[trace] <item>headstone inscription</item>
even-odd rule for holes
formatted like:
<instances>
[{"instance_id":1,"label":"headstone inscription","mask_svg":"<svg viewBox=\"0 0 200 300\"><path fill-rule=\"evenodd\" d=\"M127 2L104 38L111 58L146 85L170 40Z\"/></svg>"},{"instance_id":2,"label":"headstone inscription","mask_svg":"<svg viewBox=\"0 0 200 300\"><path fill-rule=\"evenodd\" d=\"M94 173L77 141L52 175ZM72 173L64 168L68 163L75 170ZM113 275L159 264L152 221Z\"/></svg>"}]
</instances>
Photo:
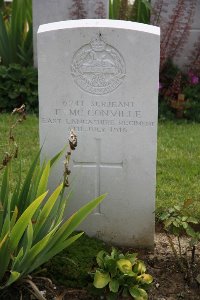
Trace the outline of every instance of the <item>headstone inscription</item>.
<instances>
[{"instance_id":1,"label":"headstone inscription","mask_svg":"<svg viewBox=\"0 0 200 300\"><path fill-rule=\"evenodd\" d=\"M34 65L37 66L37 32L40 25L49 23L54 22L69 20L76 19L101 19L108 18L109 14L109 1L107 0L48 0L32 0L33 12L33 35L34 57Z\"/></svg>"},{"instance_id":2,"label":"headstone inscription","mask_svg":"<svg viewBox=\"0 0 200 300\"><path fill-rule=\"evenodd\" d=\"M87 219L80 227L90 235L96 236L110 242L123 245L152 247L154 239L154 213L156 173L157 123L157 109L159 61L159 28L142 24L123 21L105 20L76 20L49 24L40 26L38 34L39 94L40 141L42 146L42 157L51 157L63 147L67 140L67 136L71 128L75 129L78 136L78 149L73 153L72 164L72 173L75 179L73 195L69 205L67 214L69 215L91 199L104 193L109 193L104 201ZM54 186L62 177L63 168L62 162L54 172L50 185Z\"/></svg>"}]
</instances>

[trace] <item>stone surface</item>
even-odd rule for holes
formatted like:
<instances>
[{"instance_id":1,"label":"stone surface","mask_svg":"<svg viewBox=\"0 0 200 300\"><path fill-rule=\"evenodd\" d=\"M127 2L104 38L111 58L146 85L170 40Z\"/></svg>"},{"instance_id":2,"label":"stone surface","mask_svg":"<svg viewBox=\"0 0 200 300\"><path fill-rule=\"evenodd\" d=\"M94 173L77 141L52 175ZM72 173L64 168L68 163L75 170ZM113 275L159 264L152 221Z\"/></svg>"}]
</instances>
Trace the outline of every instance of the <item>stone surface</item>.
<instances>
[{"instance_id":1,"label":"stone surface","mask_svg":"<svg viewBox=\"0 0 200 300\"><path fill-rule=\"evenodd\" d=\"M123 21L103 20L81 20L61 22L45 25L39 28L38 39L40 136L40 140L43 145L42 156L50 158L66 144L70 129L75 127L78 137L78 149L73 153L71 164L73 183L73 194L66 214L69 215L91 199L104 193L108 193L106 199L87 219L80 227L90 235L95 236L116 244L152 247L154 239L154 224L156 169L157 125L157 111L159 56L159 28L147 25ZM63 166L62 161L55 171L50 184L51 188L62 178Z\"/></svg>"},{"instance_id":2,"label":"stone surface","mask_svg":"<svg viewBox=\"0 0 200 300\"><path fill-rule=\"evenodd\" d=\"M33 34L34 56L34 63L37 67L37 32L40 25L49 23L74 19L97 19L108 18L109 12L109 1L107 0L48 0L32 0L33 10Z\"/></svg>"}]
</instances>

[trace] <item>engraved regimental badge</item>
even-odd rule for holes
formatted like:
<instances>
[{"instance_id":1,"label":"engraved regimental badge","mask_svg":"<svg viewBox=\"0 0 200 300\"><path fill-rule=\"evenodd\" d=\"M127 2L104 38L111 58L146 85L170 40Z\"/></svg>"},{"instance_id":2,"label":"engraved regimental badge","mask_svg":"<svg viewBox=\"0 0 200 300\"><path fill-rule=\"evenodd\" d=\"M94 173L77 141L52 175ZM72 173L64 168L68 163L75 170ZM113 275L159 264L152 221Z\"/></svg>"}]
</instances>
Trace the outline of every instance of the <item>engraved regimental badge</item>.
<instances>
[{"instance_id":1,"label":"engraved regimental badge","mask_svg":"<svg viewBox=\"0 0 200 300\"><path fill-rule=\"evenodd\" d=\"M103 95L113 91L121 84L125 76L125 63L123 58L119 52L113 47L104 42L100 34L99 36L94 39L92 39L90 43L85 45L78 50L75 54L72 61L71 68L71 73L73 77L75 82L80 88L89 93L99 95Z\"/></svg>"}]
</instances>

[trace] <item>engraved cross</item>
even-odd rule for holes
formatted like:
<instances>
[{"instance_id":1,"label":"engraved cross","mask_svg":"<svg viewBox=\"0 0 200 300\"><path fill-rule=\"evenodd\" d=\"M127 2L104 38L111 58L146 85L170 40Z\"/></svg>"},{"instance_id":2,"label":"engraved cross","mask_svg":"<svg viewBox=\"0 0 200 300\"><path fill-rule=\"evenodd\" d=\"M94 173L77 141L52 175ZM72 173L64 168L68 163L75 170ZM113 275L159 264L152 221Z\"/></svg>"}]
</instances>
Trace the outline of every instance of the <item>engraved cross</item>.
<instances>
[{"instance_id":1,"label":"engraved cross","mask_svg":"<svg viewBox=\"0 0 200 300\"><path fill-rule=\"evenodd\" d=\"M101 139L96 138L96 149L97 157L96 161L92 162L85 162L73 161L74 165L74 167L94 167L96 168L95 183L95 197L97 197L101 195L101 168L123 168L123 161L118 163L119 162L113 163L106 163L101 161ZM101 211L101 206L99 205L96 209L94 213L95 214L102 214Z\"/></svg>"}]
</instances>

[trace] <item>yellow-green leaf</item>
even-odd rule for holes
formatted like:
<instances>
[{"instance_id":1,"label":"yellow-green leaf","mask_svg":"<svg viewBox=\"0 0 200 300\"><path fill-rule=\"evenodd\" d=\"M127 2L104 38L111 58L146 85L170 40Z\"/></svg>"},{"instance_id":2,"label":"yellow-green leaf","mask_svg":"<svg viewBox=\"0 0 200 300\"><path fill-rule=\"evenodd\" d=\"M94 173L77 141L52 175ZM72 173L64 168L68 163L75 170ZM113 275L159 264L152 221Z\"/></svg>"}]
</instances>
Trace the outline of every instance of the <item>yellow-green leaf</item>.
<instances>
[{"instance_id":1,"label":"yellow-green leaf","mask_svg":"<svg viewBox=\"0 0 200 300\"><path fill-rule=\"evenodd\" d=\"M48 161L47 165L45 167L45 169L44 169L41 177L40 180L37 192L37 197L39 196L46 191L49 177L50 169L50 161Z\"/></svg>"},{"instance_id":2,"label":"yellow-green leaf","mask_svg":"<svg viewBox=\"0 0 200 300\"><path fill-rule=\"evenodd\" d=\"M137 287L139 286L134 286L130 288L129 287L129 291L132 297L136 300L147 300L148 298L148 296L145 290L140 288Z\"/></svg>"},{"instance_id":3,"label":"yellow-green leaf","mask_svg":"<svg viewBox=\"0 0 200 300\"><path fill-rule=\"evenodd\" d=\"M9 278L4 286L0 286L0 289L4 288L10 285L16 281L20 276L21 274L20 273L15 271L11 271L10 273L10 277Z\"/></svg>"},{"instance_id":4,"label":"yellow-green leaf","mask_svg":"<svg viewBox=\"0 0 200 300\"><path fill-rule=\"evenodd\" d=\"M48 199L41 211L37 219L37 221L35 225L34 232L34 239L43 227L44 225L47 221L47 219L54 205L57 200L60 193L63 187L63 183L56 188L56 189Z\"/></svg>"},{"instance_id":5,"label":"yellow-green leaf","mask_svg":"<svg viewBox=\"0 0 200 300\"><path fill-rule=\"evenodd\" d=\"M77 240L83 233L84 232L81 232L63 241L58 241L58 242L49 252L45 253L43 254L45 255L40 255L37 260L33 264L29 270L29 272L31 272L38 267L50 259L54 256L59 253L64 249L66 248Z\"/></svg>"},{"instance_id":6,"label":"yellow-green leaf","mask_svg":"<svg viewBox=\"0 0 200 300\"><path fill-rule=\"evenodd\" d=\"M138 261L134 267L133 270L134 273L141 274L145 273L146 269L146 268L145 264L141 261Z\"/></svg>"},{"instance_id":7,"label":"yellow-green leaf","mask_svg":"<svg viewBox=\"0 0 200 300\"><path fill-rule=\"evenodd\" d=\"M109 288L111 292L116 293L118 292L119 288L119 284L118 280L114 279L112 279L109 283Z\"/></svg>"},{"instance_id":8,"label":"yellow-green leaf","mask_svg":"<svg viewBox=\"0 0 200 300\"><path fill-rule=\"evenodd\" d=\"M96 260L99 267L103 268L104 266L104 259L105 255L109 255L108 254L106 251L102 250L97 254Z\"/></svg>"},{"instance_id":9,"label":"yellow-green leaf","mask_svg":"<svg viewBox=\"0 0 200 300\"><path fill-rule=\"evenodd\" d=\"M28 207L20 217L14 226L11 232L10 237L10 248L11 252L14 251L18 244L31 219L37 209L44 199L47 194L47 192L46 192L40 196L28 206Z\"/></svg>"},{"instance_id":10,"label":"yellow-green leaf","mask_svg":"<svg viewBox=\"0 0 200 300\"><path fill-rule=\"evenodd\" d=\"M131 271L132 271L132 262L131 264L130 260L126 259L121 259L117 261L117 265L119 269L122 273L126 274Z\"/></svg>"},{"instance_id":11,"label":"yellow-green leaf","mask_svg":"<svg viewBox=\"0 0 200 300\"><path fill-rule=\"evenodd\" d=\"M104 288L110 281L110 277L109 273L105 273L101 272L98 270L97 269L94 277L94 281L93 283L96 288Z\"/></svg>"},{"instance_id":12,"label":"yellow-green leaf","mask_svg":"<svg viewBox=\"0 0 200 300\"><path fill-rule=\"evenodd\" d=\"M0 242L0 250L1 248L5 242L8 236L8 233L7 233Z\"/></svg>"},{"instance_id":13,"label":"yellow-green leaf","mask_svg":"<svg viewBox=\"0 0 200 300\"><path fill-rule=\"evenodd\" d=\"M153 279L153 277L149 274L145 274L145 273L137 277L137 279L139 282L148 284L152 283Z\"/></svg>"}]
</instances>

